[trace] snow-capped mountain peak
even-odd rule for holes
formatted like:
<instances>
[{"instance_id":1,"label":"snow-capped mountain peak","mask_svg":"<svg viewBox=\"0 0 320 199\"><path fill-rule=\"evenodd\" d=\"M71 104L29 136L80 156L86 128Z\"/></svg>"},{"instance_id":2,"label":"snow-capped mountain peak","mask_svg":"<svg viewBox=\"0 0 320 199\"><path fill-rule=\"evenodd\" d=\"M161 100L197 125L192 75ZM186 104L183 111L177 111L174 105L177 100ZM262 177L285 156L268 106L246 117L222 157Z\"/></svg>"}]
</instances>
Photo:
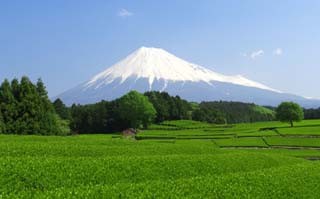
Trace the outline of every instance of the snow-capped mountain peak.
<instances>
[{"instance_id":1,"label":"snow-capped mountain peak","mask_svg":"<svg viewBox=\"0 0 320 199\"><path fill-rule=\"evenodd\" d=\"M186 61L160 48L153 48L141 47L122 60L93 77L88 81L73 88L57 96L69 105L76 103L85 104L98 102L102 100L113 100L122 96L132 90L143 93L147 91L164 91L173 96L179 96L183 99L194 102L223 100L226 101L237 101L255 103L261 105L267 105L276 106L283 101L293 101L298 103L305 107L319 107L320 101L308 99L300 96L284 93L257 82L248 79L240 75L229 76L221 74L207 68Z\"/></svg>"},{"instance_id":2,"label":"snow-capped mountain peak","mask_svg":"<svg viewBox=\"0 0 320 199\"><path fill-rule=\"evenodd\" d=\"M84 89L94 88L97 89L120 79L120 83L124 82L129 78L139 79L141 78L148 79L149 86L149 90L152 90L152 86L155 80L162 80L166 83L168 81L177 82L175 81L205 82L211 85L213 81L229 83L243 86L252 87L278 92L279 91L257 82L248 79L240 75L232 76L223 75L198 65L186 61L177 57L162 49L158 48L141 47L122 60L95 76L84 85ZM163 86L162 90L165 90L166 85Z\"/></svg>"}]
</instances>

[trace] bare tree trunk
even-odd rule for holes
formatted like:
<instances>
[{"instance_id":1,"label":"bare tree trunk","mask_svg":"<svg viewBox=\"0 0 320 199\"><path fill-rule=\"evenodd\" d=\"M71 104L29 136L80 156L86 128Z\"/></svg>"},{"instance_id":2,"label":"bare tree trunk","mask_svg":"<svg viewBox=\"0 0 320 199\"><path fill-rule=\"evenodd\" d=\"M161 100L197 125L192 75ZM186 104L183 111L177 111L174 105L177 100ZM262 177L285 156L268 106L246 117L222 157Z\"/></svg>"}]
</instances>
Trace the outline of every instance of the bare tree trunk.
<instances>
[{"instance_id":1,"label":"bare tree trunk","mask_svg":"<svg viewBox=\"0 0 320 199\"><path fill-rule=\"evenodd\" d=\"M293 121L291 119L290 122L291 127L293 127Z\"/></svg>"}]
</instances>

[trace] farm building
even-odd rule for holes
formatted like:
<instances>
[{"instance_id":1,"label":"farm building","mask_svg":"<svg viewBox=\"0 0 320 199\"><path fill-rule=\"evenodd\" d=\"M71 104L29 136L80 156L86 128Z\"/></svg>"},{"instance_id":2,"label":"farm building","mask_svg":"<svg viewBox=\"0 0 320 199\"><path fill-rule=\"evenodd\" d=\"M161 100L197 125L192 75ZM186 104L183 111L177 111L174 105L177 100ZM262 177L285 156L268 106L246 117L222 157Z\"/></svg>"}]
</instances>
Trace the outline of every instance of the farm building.
<instances>
[{"instance_id":1,"label":"farm building","mask_svg":"<svg viewBox=\"0 0 320 199\"><path fill-rule=\"evenodd\" d=\"M130 128L128 129L127 129L123 131L122 130L122 135L125 137L135 137L137 133L137 130L133 129L134 128Z\"/></svg>"}]
</instances>

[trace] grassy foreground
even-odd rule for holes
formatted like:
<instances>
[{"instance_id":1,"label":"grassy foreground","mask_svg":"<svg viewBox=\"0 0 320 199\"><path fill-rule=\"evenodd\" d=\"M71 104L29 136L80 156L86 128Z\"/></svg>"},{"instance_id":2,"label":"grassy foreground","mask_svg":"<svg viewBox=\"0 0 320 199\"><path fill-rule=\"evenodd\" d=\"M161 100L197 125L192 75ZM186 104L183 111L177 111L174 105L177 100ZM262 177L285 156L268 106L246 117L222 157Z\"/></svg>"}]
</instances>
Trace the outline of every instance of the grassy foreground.
<instances>
[{"instance_id":1,"label":"grassy foreground","mask_svg":"<svg viewBox=\"0 0 320 199\"><path fill-rule=\"evenodd\" d=\"M187 121L173 121L151 126L150 129L140 132L136 140L123 139L116 135L87 135L63 137L51 136L22 136L0 135L0 198L317 198L320 194L320 162L311 160L316 160L320 158L320 120L312 120L299 123L293 128L288 128L286 124L275 122L216 126L203 123Z\"/></svg>"}]
</instances>

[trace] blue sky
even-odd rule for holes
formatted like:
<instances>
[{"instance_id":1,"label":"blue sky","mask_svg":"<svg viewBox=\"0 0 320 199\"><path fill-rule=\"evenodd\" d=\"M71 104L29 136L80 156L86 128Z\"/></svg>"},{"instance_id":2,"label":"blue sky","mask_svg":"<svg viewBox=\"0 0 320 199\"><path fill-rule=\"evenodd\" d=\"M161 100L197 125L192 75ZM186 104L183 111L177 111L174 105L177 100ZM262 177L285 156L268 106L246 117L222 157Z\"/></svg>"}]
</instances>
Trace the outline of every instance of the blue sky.
<instances>
[{"instance_id":1,"label":"blue sky","mask_svg":"<svg viewBox=\"0 0 320 199\"><path fill-rule=\"evenodd\" d=\"M212 69L218 72L231 75L238 74L280 90L305 96L320 98L320 75L320 1L316 0L297 1L293 0L270 0L266 1L246 0L201 0L197 1L185 0L138 1L84 0L0 0L0 80L27 75L34 81L40 76L47 85L50 96L54 96L87 80L92 76L121 59L140 46L160 47L184 59Z\"/></svg>"}]
</instances>

